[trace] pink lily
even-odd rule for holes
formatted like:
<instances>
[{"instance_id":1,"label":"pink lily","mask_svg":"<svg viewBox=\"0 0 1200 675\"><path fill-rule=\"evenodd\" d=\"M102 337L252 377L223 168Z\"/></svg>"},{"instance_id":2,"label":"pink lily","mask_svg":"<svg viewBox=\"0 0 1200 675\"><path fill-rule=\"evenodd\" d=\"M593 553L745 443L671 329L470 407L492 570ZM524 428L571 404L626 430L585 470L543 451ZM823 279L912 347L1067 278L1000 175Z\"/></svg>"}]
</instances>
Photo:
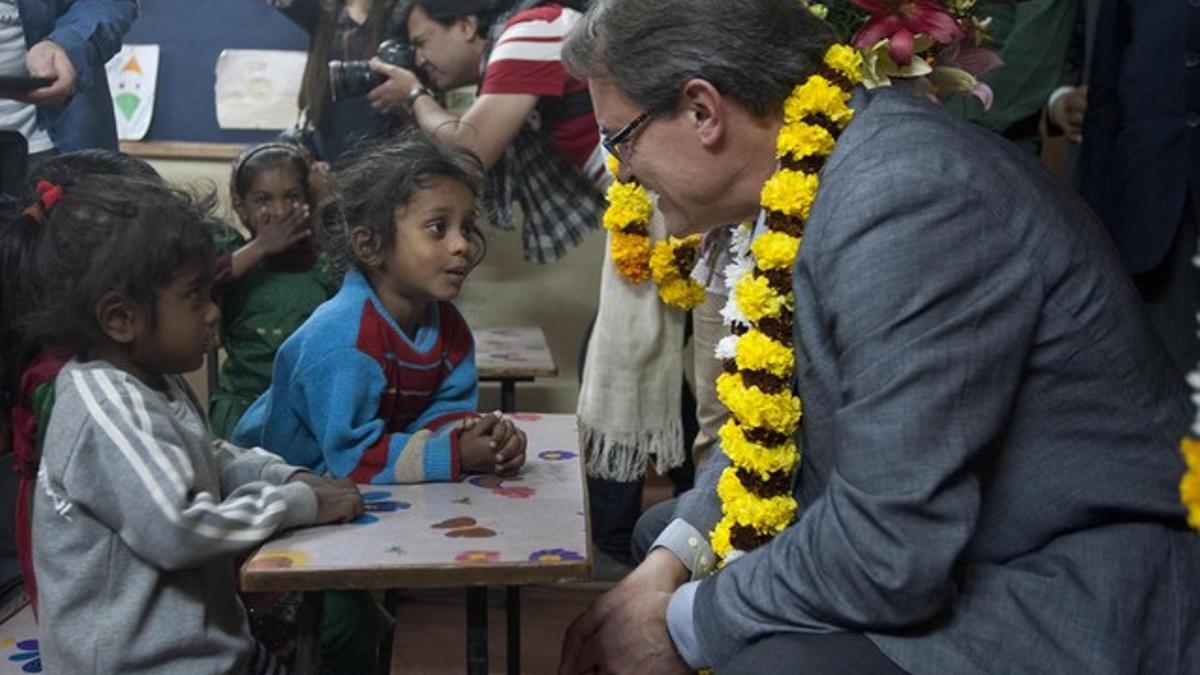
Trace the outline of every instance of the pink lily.
<instances>
[{"instance_id":1,"label":"pink lily","mask_svg":"<svg viewBox=\"0 0 1200 675\"><path fill-rule=\"evenodd\" d=\"M965 34L958 22L938 0L850 0L851 3L867 11L871 16L867 23L857 32L852 41L853 46L860 49L870 47L882 39L888 39L889 57L898 65L902 66L911 62L914 50L913 46L914 34L925 33L938 43L950 43L963 38Z\"/></svg>"}]
</instances>

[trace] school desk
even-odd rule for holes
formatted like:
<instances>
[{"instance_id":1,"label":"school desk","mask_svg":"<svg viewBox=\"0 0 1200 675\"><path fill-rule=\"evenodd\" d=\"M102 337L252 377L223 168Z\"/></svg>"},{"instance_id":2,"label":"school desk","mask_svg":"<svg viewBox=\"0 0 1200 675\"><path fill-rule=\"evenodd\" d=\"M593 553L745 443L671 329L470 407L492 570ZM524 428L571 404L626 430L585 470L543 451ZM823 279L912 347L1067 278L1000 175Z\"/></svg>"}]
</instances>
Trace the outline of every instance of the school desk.
<instances>
[{"instance_id":1,"label":"school desk","mask_svg":"<svg viewBox=\"0 0 1200 675\"><path fill-rule=\"evenodd\" d=\"M516 399L515 386L517 382L529 382L538 377L551 377L557 375L557 368L542 329L534 326L473 329L476 353L476 365L481 381L499 381L501 386L501 411L511 412L516 410Z\"/></svg>"},{"instance_id":2,"label":"school desk","mask_svg":"<svg viewBox=\"0 0 1200 675\"><path fill-rule=\"evenodd\" d=\"M528 435L527 462L518 477L503 479L493 475L473 475L460 482L391 486L360 485L368 512L349 524L295 530L262 546L241 568L242 587L248 591L305 591L301 612L301 634L296 671L315 673L318 660L319 591L339 589L391 589L433 587L465 587L467 591L467 656L469 673L487 673L487 586L508 588L508 673L520 673L519 619L519 586L584 581L590 578L591 559L586 492L574 415L512 414L512 418ZM402 625L397 630L420 631L422 626Z\"/></svg>"}]
</instances>

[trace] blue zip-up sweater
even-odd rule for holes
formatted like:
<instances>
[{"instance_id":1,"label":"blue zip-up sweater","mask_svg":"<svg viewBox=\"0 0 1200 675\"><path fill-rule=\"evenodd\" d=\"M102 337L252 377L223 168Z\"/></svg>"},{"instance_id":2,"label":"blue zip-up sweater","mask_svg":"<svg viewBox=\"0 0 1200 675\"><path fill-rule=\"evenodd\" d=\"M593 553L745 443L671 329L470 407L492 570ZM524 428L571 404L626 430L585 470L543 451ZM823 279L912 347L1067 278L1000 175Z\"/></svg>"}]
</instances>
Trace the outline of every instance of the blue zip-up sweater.
<instances>
[{"instance_id":1,"label":"blue zip-up sweater","mask_svg":"<svg viewBox=\"0 0 1200 675\"><path fill-rule=\"evenodd\" d=\"M409 339L390 316L362 273L350 270L338 294L324 304L281 346L275 360L270 387L247 411L233 432L234 442L264 447L296 465L365 483L387 484L453 480L459 476L458 443L460 420L476 415L478 388L472 335L465 321L451 303L431 303L414 337Z\"/></svg>"}]
</instances>

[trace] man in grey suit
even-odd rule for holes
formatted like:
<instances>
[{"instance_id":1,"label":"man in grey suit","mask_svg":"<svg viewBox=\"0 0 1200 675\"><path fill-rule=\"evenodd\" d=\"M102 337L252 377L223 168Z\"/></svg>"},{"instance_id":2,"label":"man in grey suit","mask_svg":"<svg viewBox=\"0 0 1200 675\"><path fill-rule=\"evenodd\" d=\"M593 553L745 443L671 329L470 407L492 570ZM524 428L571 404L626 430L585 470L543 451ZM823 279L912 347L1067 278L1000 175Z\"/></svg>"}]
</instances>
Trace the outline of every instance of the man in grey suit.
<instances>
[{"instance_id":1,"label":"man in grey suit","mask_svg":"<svg viewBox=\"0 0 1200 675\"><path fill-rule=\"evenodd\" d=\"M1200 673L1200 535L1187 530L1177 488L1185 467L1176 446L1191 417L1184 382L1148 322L1112 245L1086 206L1042 171L1028 155L898 86L854 93L854 115L825 166L794 270L796 389L805 406L800 433L804 459L793 491L801 507L794 523L770 542L713 573L708 536L720 514L714 487L728 460L721 452L709 460L693 491L680 498L667 525L638 569L581 615L568 630L559 672L672 673L709 665L729 673ZM830 40L824 26L793 0L599 0L571 34L564 51L569 66L589 79L598 121L622 160L622 173L653 189L673 234L757 218L761 187L776 168L775 141L784 97L815 70Z\"/></svg>"}]
</instances>

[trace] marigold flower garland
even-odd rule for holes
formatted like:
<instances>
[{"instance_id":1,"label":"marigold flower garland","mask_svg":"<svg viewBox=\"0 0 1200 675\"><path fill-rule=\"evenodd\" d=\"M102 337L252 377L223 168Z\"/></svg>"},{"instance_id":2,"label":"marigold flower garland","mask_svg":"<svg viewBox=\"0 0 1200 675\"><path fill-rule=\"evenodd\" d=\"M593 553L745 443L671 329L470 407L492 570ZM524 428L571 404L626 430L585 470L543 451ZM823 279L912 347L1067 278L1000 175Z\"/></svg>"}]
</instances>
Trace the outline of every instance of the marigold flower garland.
<instances>
[{"instance_id":1,"label":"marigold flower garland","mask_svg":"<svg viewBox=\"0 0 1200 675\"><path fill-rule=\"evenodd\" d=\"M1180 447L1187 469L1180 483L1179 489L1181 501L1187 510L1188 525L1200 531L1200 368L1188 373L1187 380L1192 390L1192 401L1197 407L1196 417L1190 430L1181 440ZM1200 256L1193 260L1196 265L1200 267Z\"/></svg>"},{"instance_id":2,"label":"marigold flower garland","mask_svg":"<svg viewBox=\"0 0 1200 675\"><path fill-rule=\"evenodd\" d=\"M791 523L798 508L791 491L800 457L794 439L803 406L790 385L796 361L792 341L794 298L791 287L793 265L802 243L804 225L819 188L818 172L834 148L837 136L853 117L849 92L860 80L862 58L855 49L836 44L826 52L822 69L795 88L784 103L784 125L776 138L779 167L763 186L760 198L767 230L752 239L752 226L746 222L735 231L731 243L732 262L725 275L732 293L722 314L733 332L718 345L717 352L725 367L716 384L718 396L732 414L719 433L723 450L732 462L719 479L717 491L722 503L722 519L710 534L712 547L723 565L768 541Z\"/></svg>"},{"instance_id":3,"label":"marigold flower garland","mask_svg":"<svg viewBox=\"0 0 1200 675\"><path fill-rule=\"evenodd\" d=\"M667 304L687 311L704 300L704 288L689 276L696 263L701 240L700 234L681 238L670 236L652 245L648 225L653 209L649 195L644 187L634 182L623 182L617 179L619 166L617 159L609 156L608 168L614 179L607 192L608 207L604 213L603 226L612 233L610 251L613 262L620 274L636 286L651 277L658 286L658 296Z\"/></svg>"}]
</instances>

